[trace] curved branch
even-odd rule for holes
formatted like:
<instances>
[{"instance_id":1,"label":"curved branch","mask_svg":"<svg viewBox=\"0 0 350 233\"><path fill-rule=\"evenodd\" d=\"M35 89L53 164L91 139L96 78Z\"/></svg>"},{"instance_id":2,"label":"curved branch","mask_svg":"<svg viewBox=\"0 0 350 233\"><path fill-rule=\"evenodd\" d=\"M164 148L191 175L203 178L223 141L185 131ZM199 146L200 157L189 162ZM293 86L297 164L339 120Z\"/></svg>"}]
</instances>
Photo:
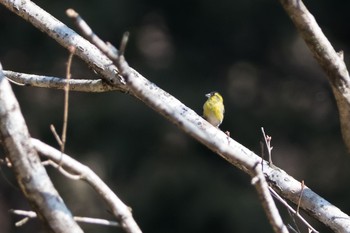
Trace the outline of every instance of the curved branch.
<instances>
[{"instance_id":1,"label":"curved branch","mask_svg":"<svg viewBox=\"0 0 350 233\"><path fill-rule=\"evenodd\" d=\"M44 156L62 165L62 167L80 176L82 180L84 180L92 186L95 190L101 196L111 209L111 211L115 217L119 220L120 226L124 228L126 232L131 233L141 233L141 231L137 224L133 218L131 213L129 207L125 205L109 187L88 167L82 164L75 160L71 157L65 154L63 154L58 150L36 139L31 139L31 141L37 151L41 153Z\"/></svg>"},{"instance_id":2,"label":"curved branch","mask_svg":"<svg viewBox=\"0 0 350 233\"><path fill-rule=\"evenodd\" d=\"M348 71L344 62L342 52L337 53L318 25L315 19L305 6L301 0L279 0L287 13L290 17L317 61L326 73L335 97L339 111L342 135L346 146L350 153L350 79Z\"/></svg>"},{"instance_id":3,"label":"curved branch","mask_svg":"<svg viewBox=\"0 0 350 233\"><path fill-rule=\"evenodd\" d=\"M2 142L16 174L16 177L22 191L34 209L38 214L40 218L51 231L58 233L60 232L65 233L69 228L71 232L79 233L83 232L73 219L72 215L65 205L52 183L40 161L38 154L30 142L30 136L25 122L16 99L9 83L3 74L1 64L0 66L0 134Z\"/></svg>"}]
</instances>

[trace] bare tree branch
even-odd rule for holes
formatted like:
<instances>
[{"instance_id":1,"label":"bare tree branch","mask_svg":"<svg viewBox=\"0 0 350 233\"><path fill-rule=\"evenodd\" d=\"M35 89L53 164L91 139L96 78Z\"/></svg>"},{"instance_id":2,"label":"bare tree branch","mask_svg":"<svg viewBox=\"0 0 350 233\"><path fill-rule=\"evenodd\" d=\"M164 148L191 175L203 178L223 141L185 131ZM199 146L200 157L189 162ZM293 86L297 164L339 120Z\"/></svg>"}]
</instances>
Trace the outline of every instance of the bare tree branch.
<instances>
[{"instance_id":1,"label":"bare tree branch","mask_svg":"<svg viewBox=\"0 0 350 233\"><path fill-rule=\"evenodd\" d=\"M81 18L77 12L72 9L67 9L66 14L71 18L73 18L78 28L80 28L85 38L86 38L99 48L99 50L103 52L105 54L112 60L116 59L118 57L115 53L115 51L111 51L111 47L110 47L102 40L97 36L86 22Z\"/></svg>"},{"instance_id":2,"label":"bare tree branch","mask_svg":"<svg viewBox=\"0 0 350 233\"><path fill-rule=\"evenodd\" d=\"M94 218L84 217L78 216L74 216L73 218L75 221L84 223L100 225L110 226L117 227L121 225L117 222L104 219ZM16 210L13 209L9 211L9 212L16 215L24 216L25 218L26 219L37 218L37 215L34 211ZM27 222L28 220L23 221L23 219L16 223L16 226L20 226L23 225L22 222Z\"/></svg>"},{"instance_id":3,"label":"bare tree branch","mask_svg":"<svg viewBox=\"0 0 350 233\"><path fill-rule=\"evenodd\" d=\"M342 134L345 144L350 152L350 79L348 71L343 59L343 52L337 53L318 25L315 19L305 6L301 0L280 0L280 2L303 38L315 58L321 66L328 76L328 79L333 91L339 111Z\"/></svg>"},{"instance_id":4,"label":"bare tree branch","mask_svg":"<svg viewBox=\"0 0 350 233\"><path fill-rule=\"evenodd\" d=\"M350 232L350 217L328 201L324 199L314 192L308 187L306 185L302 188L301 183L285 173L285 171L278 169L268 169L264 165L264 173L270 185L284 198L291 201L297 206L302 192L302 198L300 202L300 207L316 219L328 226L335 232Z\"/></svg>"},{"instance_id":5,"label":"bare tree branch","mask_svg":"<svg viewBox=\"0 0 350 233\"><path fill-rule=\"evenodd\" d=\"M272 195L285 206L288 210L289 211L293 214L305 224L312 232L317 233L319 232L311 226L299 213L300 212L295 211L284 199L280 197L276 191L269 187L269 189Z\"/></svg>"},{"instance_id":6,"label":"bare tree branch","mask_svg":"<svg viewBox=\"0 0 350 233\"><path fill-rule=\"evenodd\" d=\"M113 86L109 85L101 79L96 80L80 79L72 79L68 80L63 78L47 76L21 73L12 71L5 71L4 69L4 73L7 78L15 83L15 84L20 85L35 87L48 88L63 90L68 82L70 83L70 91L87 92L94 92L101 93L99 92L120 91L126 91L118 86Z\"/></svg>"},{"instance_id":7,"label":"bare tree branch","mask_svg":"<svg viewBox=\"0 0 350 233\"><path fill-rule=\"evenodd\" d=\"M141 231L137 224L133 218L129 207L125 205L109 187L89 168L75 160L71 157L67 155L62 153L54 148L49 146L42 142L36 139L32 139L31 141L38 152L44 156L58 163L65 169L71 172L80 176L82 180L84 180L93 187L96 191L103 199L111 209L112 214L119 220L121 226L126 232L131 233L141 233Z\"/></svg>"},{"instance_id":8,"label":"bare tree branch","mask_svg":"<svg viewBox=\"0 0 350 233\"><path fill-rule=\"evenodd\" d=\"M0 64L0 133L1 139L16 175L16 177L22 191L36 212L38 213L39 217L52 232L66 232L68 228L72 232L80 233L83 232L73 219L72 215L65 205L62 199L54 187L44 168L41 163L37 153L30 141L30 136L26 124L22 115L17 101L8 82L3 73Z\"/></svg>"},{"instance_id":9,"label":"bare tree branch","mask_svg":"<svg viewBox=\"0 0 350 233\"><path fill-rule=\"evenodd\" d=\"M92 68L105 79L105 81L114 85L122 85L121 79L118 75L118 70L104 54L94 46L71 29L48 13L39 7L34 2L27 0L20 1L6 0L1 0L0 3L6 6L10 10L29 22L39 29L41 31L45 33L57 41L62 46L67 49L74 46L76 49L75 54L88 64Z\"/></svg>"},{"instance_id":10,"label":"bare tree branch","mask_svg":"<svg viewBox=\"0 0 350 233\"><path fill-rule=\"evenodd\" d=\"M73 58L74 53L75 51L75 47L70 47L69 49L70 53L67 64L66 72L66 76L67 82L64 89L65 94L64 99L64 109L63 122L61 139L62 143L60 146L61 146L61 153L63 154L65 150L67 134L68 121L69 107L69 97L70 87L71 71L71 66Z\"/></svg>"},{"instance_id":11,"label":"bare tree branch","mask_svg":"<svg viewBox=\"0 0 350 233\"><path fill-rule=\"evenodd\" d=\"M285 226L273 199L269 190L269 187L262 171L262 167L261 163L257 163L255 169L254 168L255 173L255 177L252 178L252 183L255 187L256 188L258 193L264 209L267 216L271 225L276 233L287 233L288 231L287 227Z\"/></svg>"}]
</instances>

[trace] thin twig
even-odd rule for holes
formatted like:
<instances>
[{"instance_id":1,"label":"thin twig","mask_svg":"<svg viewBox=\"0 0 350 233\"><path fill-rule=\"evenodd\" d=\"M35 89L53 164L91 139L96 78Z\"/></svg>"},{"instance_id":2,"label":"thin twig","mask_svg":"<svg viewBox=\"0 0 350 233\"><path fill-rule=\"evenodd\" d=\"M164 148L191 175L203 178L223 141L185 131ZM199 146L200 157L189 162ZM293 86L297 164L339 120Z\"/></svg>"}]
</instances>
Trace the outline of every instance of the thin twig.
<instances>
[{"instance_id":1,"label":"thin twig","mask_svg":"<svg viewBox=\"0 0 350 233\"><path fill-rule=\"evenodd\" d=\"M288 224L288 226L287 224L288 229L292 230L294 233L299 233L292 227L290 227L292 226Z\"/></svg>"},{"instance_id":2,"label":"thin twig","mask_svg":"<svg viewBox=\"0 0 350 233\"><path fill-rule=\"evenodd\" d=\"M73 219L78 222L86 223L91 224L102 225L109 226L118 227L121 225L117 222L104 219L96 218L84 217L78 216L74 216ZM12 209L8 211L9 212L16 215L25 216L25 218L15 223L17 224L14 224L18 227L24 225L30 219L37 218L37 214L33 211L18 210Z\"/></svg>"},{"instance_id":3,"label":"thin twig","mask_svg":"<svg viewBox=\"0 0 350 233\"><path fill-rule=\"evenodd\" d=\"M54 166L52 167L58 168L58 169L62 174L68 178L73 180L77 180L82 179L82 176L80 175L76 175L72 174L64 169L61 165L58 164L51 160L45 160L47 161L43 161L42 163L44 166L49 165Z\"/></svg>"},{"instance_id":4,"label":"thin twig","mask_svg":"<svg viewBox=\"0 0 350 233\"><path fill-rule=\"evenodd\" d=\"M261 152L261 158L262 172L264 169L264 162L265 152L264 154L265 148L264 144L261 140L260 142Z\"/></svg>"},{"instance_id":5,"label":"thin twig","mask_svg":"<svg viewBox=\"0 0 350 233\"><path fill-rule=\"evenodd\" d=\"M50 125L50 128L59 145L60 145L61 151L62 156L65 150L67 132L68 118L69 97L69 92L71 73L71 69L72 59L74 55L75 49L74 47L70 47L69 50L70 52L67 64L66 73L66 77L67 81L65 86L64 87L64 93L65 91L64 100L64 107L62 133L60 138L53 124ZM61 161L58 165L58 168L62 167L61 166Z\"/></svg>"},{"instance_id":6,"label":"thin twig","mask_svg":"<svg viewBox=\"0 0 350 233\"><path fill-rule=\"evenodd\" d=\"M80 29L84 36L86 38L95 45L105 54L110 58L114 58L111 60L113 60L117 59L118 55L118 54L111 52L111 50L109 46L95 34L91 28L81 16L73 9L67 9L66 12L67 16L74 20L74 22L79 29Z\"/></svg>"},{"instance_id":7,"label":"thin twig","mask_svg":"<svg viewBox=\"0 0 350 233\"><path fill-rule=\"evenodd\" d=\"M119 52L119 56L124 56L126 47L129 37L129 32L125 32L123 35L122 40L120 46Z\"/></svg>"},{"instance_id":8,"label":"thin twig","mask_svg":"<svg viewBox=\"0 0 350 233\"><path fill-rule=\"evenodd\" d=\"M287 210L289 215L292 220L293 223L295 228L293 228L290 224L288 225L289 229L294 229L292 230L296 233L301 233L301 232L296 221L295 214L293 214L288 208Z\"/></svg>"},{"instance_id":9,"label":"thin twig","mask_svg":"<svg viewBox=\"0 0 350 233\"><path fill-rule=\"evenodd\" d=\"M59 136L54 125L52 123L50 126L50 129L54 136L56 140L60 147L61 147L63 143L62 142L62 141Z\"/></svg>"},{"instance_id":10,"label":"thin twig","mask_svg":"<svg viewBox=\"0 0 350 233\"><path fill-rule=\"evenodd\" d=\"M67 83L64 90L65 91L64 106L64 110L63 123L61 141L62 139L61 152L63 154L65 150L67 131L68 119L69 95L69 91L70 83L69 81L71 77L71 68L72 60L74 55L75 49L74 47L70 47L70 53L67 64L66 75Z\"/></svg>"},{"instance_id":11,"label":"thin twig","mask_svg":"<svg viewBox=\"0 0 350 233\"><path fill-rule=\"evenodd\" d=\"M297 211L296 211L298 215L299 213L299 211L302 198L303 192L305 187L304 180L302 180L301 183L301 190L300 195L298 200Z\"/></svg>"},{"instance_id":12,"label":"thin twig","mask_svg":"<svg viewBox=\"0 0 350 233\"><path fill-rule=\"evenodd\" d=\"M273 196L281 202L279 203L281 203L288 208L288 210L292 212L296 216L310 229L314 232L317 233L319 232L311 226L300 214L297 214L297 212L281 197L280 196L277 192L270 187L269 188L269 189Z\"/></svg>"},{"instance_id":13,"label":"thin twig","mask_svg":"<svg viewBox=\"0 0 350 233\"><path fill-rule=\"evenodd\" d=\"M93 224L103 225L107 226L120 227L120 224L118 222L114 221L107 220L103 219L95 218L85 217L75 216L72 218L78 222Z\"/></svg>"},{"instance_id":14,"label":"thin twig","mask_svg":"<svg viewBox=\"0 0 350 233\"><path fill-rule=\"evenodd\" d=\"M271 152L273 148L271 145L271 143L272 137L269 136L265 134L265 132L263 127L261 127L261 130L263 134L267 150L268 151L269 161L270 166L271 166L273 165L272 160L272 152Z\"/></svg>"},{"instance_id":15,"label":"thin twig","mask_svg":"<svg viewBox=\"0 0 350 233\"><path fill-rule=\"evenodd\" d=\"M125 62L124 56L123 55L125 51L126 45L128 41L129 35L128 31L124 33L120 47L122 51L118 51L115 46L108 42L107 43L102 40L95 34L91 28L86 22L76 11L72 9L68 9L66 12L67 16L74 20L74 21L76 25L80 30L86 38L88 40L93 44L110 59L114 62L115 66L116 65L121 63L117 60L123 59L123 62ZM125 84L124 76L117 75L121 78L123 84Z\"/></svg>"}]
</instances>

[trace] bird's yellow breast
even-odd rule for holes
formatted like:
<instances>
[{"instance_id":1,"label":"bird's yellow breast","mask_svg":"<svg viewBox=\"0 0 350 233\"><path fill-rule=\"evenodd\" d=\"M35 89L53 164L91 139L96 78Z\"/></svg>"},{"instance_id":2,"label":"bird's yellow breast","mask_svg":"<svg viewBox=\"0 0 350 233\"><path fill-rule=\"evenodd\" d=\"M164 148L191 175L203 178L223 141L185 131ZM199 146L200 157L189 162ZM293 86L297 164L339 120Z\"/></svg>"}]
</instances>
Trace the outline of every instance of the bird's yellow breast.
<instances>
[{"instance_id":1,"label":"bird's yellow breast","mask_svg":"<svg viewBox=\"0 0 350 233\"><path fill-rule=\"evenodd\" d=\"M203 107L203 115L206 120L213 125L217 127L222 123L224 116L224 107L223 100L222 96L218 93L217 92L213 92L207 95L209 97L207 101L205 103Z\"/></svg>"}]
</instances>

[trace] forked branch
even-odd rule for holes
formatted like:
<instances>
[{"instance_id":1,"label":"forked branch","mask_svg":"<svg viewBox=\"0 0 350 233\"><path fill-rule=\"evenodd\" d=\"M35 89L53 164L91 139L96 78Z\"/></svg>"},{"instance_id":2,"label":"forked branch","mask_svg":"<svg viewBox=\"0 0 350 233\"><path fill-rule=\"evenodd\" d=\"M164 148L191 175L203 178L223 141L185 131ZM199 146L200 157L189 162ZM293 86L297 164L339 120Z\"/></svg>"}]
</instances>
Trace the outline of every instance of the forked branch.
<instances>
[{"instance_id":1,"label":"forked branch","mask_svg":"<svg viewBox=\"0 0 350 233\"><path fill-rule=\"evenodd\" d=\"M133 218L129 207L125 205L111 189L88 167L75 160L71 157L66 154L62 154L60 151L55 149L36 139L31 139L31 142L39 153L49 159L62 166L62 168L67 170L73 173L78 175L83 180L87 182L103 199L110 208L113 215L117 218L120 223L120 226L128 233L141 233L141 231L137 224Z\"/></svg>"},{"instance_id":2,"label":"forked branch","mask_svg":"<svg viewBox=\"0 0 350 233\"><path fill-rule=\"evenodd\" d=\"M38 214L40 219L43 221L50 231L57 233L64 233L68 229L72 232L78 233L82 232L81 228L74 221L70 212L54 187L45 169L40 162L39 157L30 140L30 136L24 119L20 110L19 105L8 81L4 76L1 65L0 66L0 135L2 143L10 160L18 182L22 191L34 209Z\"/></svg>"}]
</instances>

